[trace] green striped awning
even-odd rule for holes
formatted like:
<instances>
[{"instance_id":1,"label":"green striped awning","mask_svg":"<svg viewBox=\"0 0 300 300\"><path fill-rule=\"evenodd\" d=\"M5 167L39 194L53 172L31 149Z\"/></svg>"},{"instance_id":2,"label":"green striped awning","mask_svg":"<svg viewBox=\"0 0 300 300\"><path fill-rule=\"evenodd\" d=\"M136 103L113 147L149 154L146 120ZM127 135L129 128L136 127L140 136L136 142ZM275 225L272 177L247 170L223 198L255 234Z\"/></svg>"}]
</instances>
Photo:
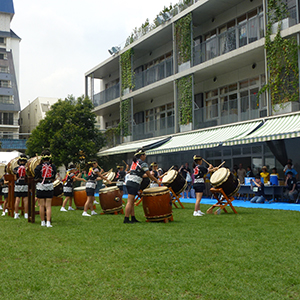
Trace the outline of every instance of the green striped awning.
<instances>
[{"instance_id":1,"label":"green striped awning","mask_svg":"<svg viewBox=\"0 0 300 300\"><path fill-rule=\"evenodd\" d=\"M160 142L164 143L163 142L164 140L168 140L165 138L156 138L158 139L153 139L149 140L149 139L141 141L138 141L127 143L122 144L99 152L98 155L101 156L113 155L118 154L127 153L131 153L135 152L138 148L145 147L150 147L155 145L156 144L160 145Z\"/></svg>"},{"instance_id":2,"label":"green striped awning","mask_svg":"<svg viewBox=\"0 0 300 300\"><path fill-rule=\"evenodd\" d=\"M239 137L245 136L250 133L254 130L261 125L262 121L255 121L241 124L231 125L207 129L200 130L189 133L175 135L167 142L161 146L151 150L147 151L147 155L152 155L166 153L183 151L217 147L225 141L233 139Z\"/></svg>"},{"instance_id":3,"label":"green striped awning","mask_svg":"<svg viewBox=\"0 0 300 300\"><path fill-rule=\"evenodd\" d=\"M282 139L286 139L300 137L300 114L295 114L291 115L271 118L266 120L262 126L252 133L246 136L234 138L234 139L224 142L222 146L230 146L234 145L245 144L275 140Z\"/></svg>"}]
</instances>

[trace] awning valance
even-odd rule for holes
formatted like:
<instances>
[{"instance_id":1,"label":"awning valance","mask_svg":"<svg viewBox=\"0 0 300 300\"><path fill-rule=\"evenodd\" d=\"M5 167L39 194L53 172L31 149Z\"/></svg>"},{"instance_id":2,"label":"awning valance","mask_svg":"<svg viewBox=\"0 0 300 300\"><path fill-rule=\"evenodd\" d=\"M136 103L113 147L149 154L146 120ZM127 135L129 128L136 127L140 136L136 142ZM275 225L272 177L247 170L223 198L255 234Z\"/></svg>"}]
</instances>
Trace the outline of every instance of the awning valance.
<instances>
[{"instance_id":1,"label":"awning valance","mask_svg":"<svg viewBox=\"0 0 300 300\"><path fill-rule=\"evenodd\" d=\"M271 118L266 120L263 125L252 133L246 136L237 137L231 140L229 140L223 143L223 146L229 146L243 144L247 144L252 143L269 141L273 140L286 139L300 137L300 114L295 114L291 115L284 116Z\"/></svg>"},{"instance_id":2,"label":"awning valance","mask_svg":"<svg viewBox=\"0 0 300 300\"><path fill-rule=\"evenodd\" d=\"M99 152L98 155L101 156L113 155L117 154L128 153L132 153L136 151L137 149L142 147L146 149L145 150L160 146L164 143L168 141L171 137L160 138L148 140L139 141L127 143L122 144L115 147L104 150Z\"/></svg>"},{"instance_id":3,"label":"awning valance","mask_svg":"<svg viewBox=\"0 0 300 300\"><path fill-rule=\"evenodd\" d=\"M243 137L247 135L257 128L262 124L261 120L252 122L244 123L233 125L223 126L210 129L205 129L183 134L174 135L169 141L165 143L161 146L151 150L147 151L147 155L151 155L174 152L193 150L207 148L217 147L225 141L239 137Z\"/></svg>"}]
</instances>

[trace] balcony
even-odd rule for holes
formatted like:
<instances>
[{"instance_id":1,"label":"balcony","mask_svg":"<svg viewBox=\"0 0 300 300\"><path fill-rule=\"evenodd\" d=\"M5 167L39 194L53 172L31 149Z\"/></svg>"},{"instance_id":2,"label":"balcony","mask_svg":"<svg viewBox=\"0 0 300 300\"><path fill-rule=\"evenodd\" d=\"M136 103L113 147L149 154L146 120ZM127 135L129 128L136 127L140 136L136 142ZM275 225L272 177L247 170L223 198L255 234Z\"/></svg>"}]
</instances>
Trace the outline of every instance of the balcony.
<instances>
[{"instance_id":1,"label":"balcony","mask_svg":"<svg viewBox=\"0 0 300 300\"><path fill-rule=\"evenodd\" d=\"M101 105L119 97L120 97L120 85L119 83L99 93L94 95L93 102L95 107Z\"/></svg>"},{"instance_id":2,"label":"balcony","mask_svg":"<svg viewBox=\"0 0 300 300\"><path fill-rule=\"evenodd\" d=\"M172 75L173 75L173 57L171 57L151 67L146 70L139 73L135 74L135 86L134 90L136 90L168 77Z\"/></svg>"},{"instance_id":3,"label":"balcony","mask_svg":"<svg viewBox=\"0 0 300 300\"><path fill-rule=\"evenodd\" d=\"M236 122L243 121L260 118L263 111L264 111L264 107L260 107L259 103L257 101L257 95L253 95L249 96L242 97L239 99L232 99L222 103L221 105L213 105L205 107L195 109L194 116L194 128L197 129L206 128L215 126L228 124Z\"/></svg>"},{"instance_id":4,"label":"balcony","mask_svg":"<svg viewBox=\"0 0 300 300\"><path fill-rule=\"evenodd\" d=\"M154 120L134 125L133 128L132 134L133 138L134 141L148 138L160 136L164 135L173 134L174 132L174 115L163 118Z\"/></svg>"},{"instance_id":5,"label":"balcony","mask_svg":"<svg viewBox=\"0 0 300 300\"><path fill-rule=\"evenodd\" d=\"M225 32L221 34L214 36L202 43L194 46L193 50L194 66L202 63L216 57L224 54L251 43L263 37L264 37L263 15L259 15L250 19L239 25L229 29Z\"/></svg>"}]
</instances>

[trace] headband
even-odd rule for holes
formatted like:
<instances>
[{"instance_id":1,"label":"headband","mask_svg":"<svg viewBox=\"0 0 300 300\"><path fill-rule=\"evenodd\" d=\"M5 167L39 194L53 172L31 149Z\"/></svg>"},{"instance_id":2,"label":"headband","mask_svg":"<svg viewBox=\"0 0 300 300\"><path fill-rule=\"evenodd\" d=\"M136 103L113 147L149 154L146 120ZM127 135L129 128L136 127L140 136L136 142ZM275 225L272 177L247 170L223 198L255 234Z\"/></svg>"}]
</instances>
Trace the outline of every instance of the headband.
<instances>
[{"instance_id":1,"label":"headband","mask_svg":"<svg viewBox=\"0 0 300 300\"><path fill-rule=\"evenodd\" d=\"M118 165L117 168L124 168L124 166L122 165Z\"/></svg>"},{"instance_id":2,"label":"headband","mask_svg":"<svg viewBox=\"0 0 300 300\"><path fill-rule=\"evenodd\" d=\"M202 157L197 155L194 155L193 159L194 161L198 160L202 160Z\"/></svg>"},{"instance_id":3,"label":"headband","mask_svg":"<svg viewBox=\"0 0 300 300\"><path fill-rule=\"evenodd\" d=\"M153 164L152 162L150 166L154 166L152 167L157 166L158 166L158 164L153 162Z\"/></svg>"},{"instance_id":4,"label":"headband","mask_svg":"<svg viewBox=\"0 0 300 300\"><path fill-rule=\"evenodd\" d=\"M144 150L140 149L142 150L139 150L136 154L135 152L134 156L140 155L144 155L145 154Z\"/></svg>"},{"instance_id":5,"label":"headband","mask_svg":"<svg viewBox=\"0 0 300 300\"><path fill-rule=\"evenodd\" d=\"M42 158L43 159L49 158L50 160L52 158L51 154L49 155L43 155Z\"/></svg>"},{"instance_id":6,"label":"headband","mask_svg":"<svg viewBox=\"0 0 300 300\"><path fill-rule=\"evenodd\" d=\"M89 161L88 164L97 163L97 161L93 160L95 161Z\"/></svg>"}]
</instances>

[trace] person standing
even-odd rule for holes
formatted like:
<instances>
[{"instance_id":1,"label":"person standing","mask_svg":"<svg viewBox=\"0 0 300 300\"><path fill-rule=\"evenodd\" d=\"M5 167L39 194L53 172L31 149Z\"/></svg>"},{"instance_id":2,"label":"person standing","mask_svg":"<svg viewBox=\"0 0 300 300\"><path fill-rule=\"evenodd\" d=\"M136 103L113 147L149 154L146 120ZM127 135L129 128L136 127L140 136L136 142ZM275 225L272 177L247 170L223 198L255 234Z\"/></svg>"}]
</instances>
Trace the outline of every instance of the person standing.
<instances>
[{"instance_id":1,"label":"person standing","mask_svg":"<svg viewBox=\"0 0 300 300\"><path fill-rule=\"evenodd\" d=\"M121 193L121 194L123 198L123 186L125 181L125 177L128 169L129 167L127 163L126 166L125 171L123 165L118 165L117 168L116 177L115 177L117 180L116 186L118 187Z\"/></svg>"},{"instance_id":2,"label":"person standing","mask_svg":"<svg viewBox=\"0 0 300 300\"><path fill-rule=\"evenodd\" d=\"M130 172L128 178L126 182L126 186L128 193L128 198L127 203L125 209L125 217L123 223L135 223L139 222L135 217L134 207L134 203L135 197L138 193L143 177L148 177L159 185L159 180L152 175L150 173L148 165L145 161L146 157L146 154L142 148L139 148L134 155L132 164L130 168ZM128 219L131 215L131 220Z\"/></svg>"},{"instance_id":3,"label":"person standing","mask_svg":"<svg viewBox=\"0 0 300 300\"><path fill-rule=\"evenodd\" d=\"M266 184L270 179L269 172L268 174L267 167L265 166L262 167L262 172L260 173L260 177L263 178L263 183Z\"/></svg>"},{"instance_id":4,"label":"person standing","mask_svg":"<svg viewBox=\"0 0 300 300\"><path fill-rule=\"evenodd\" d=\"M242 164L240 162L239 167L237 170L237 176L240 181L240 184L244 184L244 180L246 176L246 170L244 169Z\"/></svg>"},{"instance_id":5,"label":"person standing","mask_svg":"<svg viewBox=\"0 0 300 300\"><path fill-rule=\"evenodd\" d=\"M52 227L51 222L51 211L52 213L51 207L54 189L53 182L55 179L57 171L56 167L51 161L52 156L49 150L44 150L41 154L42 158L41 159L41 163L34 169L35 176L34 178L37 183L36 186L36 195L38 199L39 205L39 210L41 221L41 226L50 228ZM47 223L45 223L45 208L46 212Z\"/></svg>"},{"instance_id":6,"label":"person standing","mask_svg":"<svg viewBox=\"0 0 300 300\"><path fill-rule=\"evenodd\" d=\"M63 191L65 198L64 200L61 208L60 211L66 212L69 210L69 211L73 211L74 209L72 208L73 188L73 182L76 181L86 181L84 178L78 177L81 176L80 172L77 177L75 174L77 170L75 166L76 165L71 164L68 169L67 174L66 180L63 186ZM68 210L65 207L68 201L69 201L69 205Z\"/></svg>"},{"instance_id":7,"label":"person standing","mask_svg":"<svg viewBox=\"0 0 300 300\"><path fill-rule=\"evenodd\" d=\"M111 181L106 178L102 173L100 170L96 159L93 159L87 163L90 167L88 174L88 180L87 178L86 188L87 200L84 206L84 211L81 216L86 216L91 217L92 214L93 215L97 215L93 208L93 204L95 200L95 191L97 183L98 180L105 179L111 185ZM91 215L90 214L86 213L89 208L91 211Z\"/></svg>"},{"instance_id":8,"label":"person standing","mask_svg":"<svg viewBox=\"0 0 300 300\"><path fill-rule=\"evenodd\" d=\"M25 154L21 154L17 162L19 166L18 166L13 170L15 178L15 185L14 189L15 199L15 208L14 219L19 219L20 217L18 212L19 210L19 206L21 198L22 198L23 203L24 207L24 218L28 220L28 185L26 182L26 170L25 166L27 162L27 157Z\"/></svg>"},{"instance_id":9,"label":"person standing","mask_svg":"<svg viewBox=\"0 0 300 300\"><path fill-rule=\"evenodd\" d=\"M204 175L210 172L217 170L219 168L214 168L210 163L208 168L202 166L202 157L197 155L194 155L193 160L194 158L193 168L194 166L194 182L193 186L195 190L196 195L196 199L195 208L193 214L193 216L201 216L206 215L200 209L200 204L203 194L203 192L205 189Z\"/></svg>"},{"instance_id":10,"label":"person standing","mask_svg":"<svg viewBox=\"0 0 300 300\"><path fill-rule=\"evenodd\" d=\"M4 199L3 207L3 211L1 216L5 216L8 211L7 207L8 201L8 187L9 181L5 180L4 175L3 176L1 180L2 184L2 191ZM5 174L7 174L7 166L5 166Z\"/></svg>"},{"instance_id":11,"label":"person standing","mask_svg":"<svg viewBox=\"0 0 300 300\"><path fill-rule=\"evenodd\" d=\"M192 182L191 171L187 162L184 167L183 164L179 170L179 171L184 179L187 181L187 185L185 191L183 191L182 196L183 199L184 197L186 192L187 198L189 198L189 192L191 188Z\"/></svg>"}]
</instances>

